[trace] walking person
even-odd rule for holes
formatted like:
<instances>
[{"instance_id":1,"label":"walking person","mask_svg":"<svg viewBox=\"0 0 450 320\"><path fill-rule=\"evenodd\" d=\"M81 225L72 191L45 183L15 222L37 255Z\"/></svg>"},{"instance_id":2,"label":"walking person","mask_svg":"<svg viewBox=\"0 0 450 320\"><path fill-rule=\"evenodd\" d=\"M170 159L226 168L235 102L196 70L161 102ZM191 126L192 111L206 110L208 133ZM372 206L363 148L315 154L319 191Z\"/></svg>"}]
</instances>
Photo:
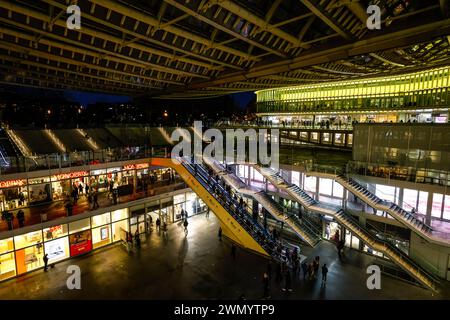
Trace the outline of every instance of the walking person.
<instances>
[{"instance_id":1,"label":"walking person","mask_svg":"<svg viewBox=\"0 0 450 320\"><path fill-rule=\"evenodd\" d=\"M135 236L135 240L136 246L139 250L141 246L141 242L138 230L136 230Z\"/></svg>"},{"instance_id":2,"label":"walking person","mask_svg":"<svg viewBox=\"0 0 450 320\"><path fill-rule=\"evenodd\" d=\"M43 258L44 264L44 271L47 271L48 267L48 263L49 257L48 259L48 254L45 254Z\"/></svg>"},{"instance_id":3,"label":"walking person","mask_svg":"<svg viewBox=\"0 0 450 320\"><path fill-rule=\"evenodd\" d=\"M286 291L290 292L294 291L292 289L292 284L291 273L288 267L287 266L285 273L285 287L281 289L283 290L281 291Z\"/></svg>"},{"instance_id":4,"label":"walking person","mask_svg":"<svg viewBox=\"0 0 450 320\"><path fill-rule=\"evenodd\" d=\"M183 224L184 228L185 236L189 235L188 234L188 223L187 219L185 219Z\"/></svg>"},{"instance_id":5,"label":"walking person","mask_svg":"<svg viewBox=\"0 0 450 320\"><path fill-rule=\"evenodd\" d=\"M24 226L25 216L25 215L23 210L19 210L16 216L18 221L19 225L20 228Z\"/></svg>"},{"instance_id":6,"label":"walking person","mask_svg":"<svg viewBox=\"0 0 450 320\"><path fill-rule=\"evenodd\" d=\"M83 187L81 183L78 185L78 193L80 196L83 192Z\"/></svg>"},{"instance_id":7,"label":"walking person","mask_svg":"<svg viewBox=\"0 0 450 320\"><path fill-rule=\"evenodd\" d=\"M161 222L160 218L157 218L156 221L156 228L158 231L159 232L160 232Z\"/></svg>"},{"instance_id":8,"label":"walking person","mask_svg":"<svg viewBox=\"0 0 450 320\"><path fill-rule=\"evenodd\" d=\"M327 277L328 269L326 264L324 263L322 267L322 286L325 286L326 285Z\"/></svg>"},{"instance_id":9,"label":"walking person","mask_svg":"<svg viewBox=\"0 0 450 320\"><path fill-rule=\"evenodd\" d=\"M312 279L314 275L314 269L313 262L310 262L308 265L308 276L309 280L313 280Z\"/></svg>"},{"instance_id":10,"label":"walking person","mask_svg":"<svg viewBox=\"0 0 450 320\"><path fill-rule=\"evenodd\" d=\"M308 270L308 266L306 262L304 262L301 264L301 268L303 272L303 279L305 280L307 276Z\"/></svg>"},{"instance_id":11,"label":"walking person","mask_svg":"<svg viewBox=\"0 0 450 320\"><path fill-rule=\"evenodd\" d=\"M218 234L219 241L222 241L222 231L221 227L219 227Z\"/></svg>"},{"instance_id":12,"label":"walking person","mask_svg":"<svg viewBox=\"0 0 450 320\"><path fill-rule=\"evenodd\" d=\"M93 194L93 208L94 210L98 208L99 208L98 199L98 192L96 189Z\"/></svg>"},{"instance_id":13,"label":"walking person","mask_svg":"<svg viewBox=\"0 0 450 320\"><path fill-rule=\"evenodd\" d=\"M314 274L314 278L316 279L318 274L320 263L320 257L318 256L316 256L314 262L313 261Z\"/></svg>"}]
</instances>

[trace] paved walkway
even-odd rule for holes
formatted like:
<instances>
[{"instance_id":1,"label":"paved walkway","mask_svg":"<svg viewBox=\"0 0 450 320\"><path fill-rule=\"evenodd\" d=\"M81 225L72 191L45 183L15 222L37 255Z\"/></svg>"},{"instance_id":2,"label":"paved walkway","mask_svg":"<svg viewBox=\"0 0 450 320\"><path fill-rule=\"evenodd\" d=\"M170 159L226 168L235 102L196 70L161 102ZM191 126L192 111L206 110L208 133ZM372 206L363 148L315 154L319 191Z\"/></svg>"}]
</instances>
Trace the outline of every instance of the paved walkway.
<instances>
[{"instance_id":1,"label":"paved walkway","mask_svg":"<svg viewBox=\"0 0 450 320\"><path fill-rule=\"evenodd\" d=\"M54 201L54 202L22 209L25 214L25 226L41 223L41 214L47 214L47 219L48 221L67 216L67 210L65 207L65 201ZM181 189L186 187L185 183L181 180L177 180L173 183L169 183L169 181L162 181L156 182L153 186L149 185L147 193L141 192L125 196L118 197L118 203L122 203L140 199L143 198L165 193L176 190ZM73 208L72 215L76 215L90 210L89 204L86 195L82 194L77 203ZM107 207L112 205L112 200L108 198L108 192L101 192L98 197L98 201L100 208ZM8 230L7 221L3 221L0 225L0 232ZM19 228L18 220L14 218L14 229ZM15 217L17 213L19 209L12 211Z\"/></svg>"},{"instance_id":2,"label":"paved walkway","mask_svg":"<svg viewBox=\"0 0 450 320\"><path fill-rule=\"evenodd\" d=\"M155 231L144 241L141 250L128 253L122 245L118 244L58 264L47 272L39 270L0 284L0 299L237 299L242 293L249 299L261 299L263 294L262 275L268 265L264 258L238 248L235 262L231 256L230 244L226 239L221 242L217 239L218 221L212 213L208 219L203 215L194 216L189 219L189 235L185 237L182 225L178 223L170 225L167 238ZM316 249L304 248L302 253L310 258L319 255L322 263L326 262L329 267L328 282L326 288L321 288L319 280L294 279L293 293L282 292L280 287L272 281L272 299L433 299L450 297L448 293L436 296L429 291L386 276L382 276L381 290L368 290L366 286L367 275L365 271L372 258L364 254L348 249L346 261L339 261L333 244L323 241ZM66 286L66 267L74 263L81 268L81 290L68 290Z\"/></svg>"}]
</instances>

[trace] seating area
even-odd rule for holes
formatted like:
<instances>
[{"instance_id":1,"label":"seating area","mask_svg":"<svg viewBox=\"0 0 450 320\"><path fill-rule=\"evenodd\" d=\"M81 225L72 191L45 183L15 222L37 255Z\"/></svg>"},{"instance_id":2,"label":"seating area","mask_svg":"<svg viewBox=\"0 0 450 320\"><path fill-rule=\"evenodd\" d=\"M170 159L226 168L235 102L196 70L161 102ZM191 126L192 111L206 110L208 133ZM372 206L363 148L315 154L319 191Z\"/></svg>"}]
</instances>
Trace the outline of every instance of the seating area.
<instances>
[{"instance_id":1,"label":"seating area","mask_svg":"<svg viewBox=\"0 0 450 320\"><path fill-rule=\"evenodd\" d=\"M25 129L21 130L14 130L15 133L31 151L34 154L38 154L42 155L47 154L60 153L60 149L58 147L49 137L44 130L34 129Z\"/></svg>"}]
</instances>

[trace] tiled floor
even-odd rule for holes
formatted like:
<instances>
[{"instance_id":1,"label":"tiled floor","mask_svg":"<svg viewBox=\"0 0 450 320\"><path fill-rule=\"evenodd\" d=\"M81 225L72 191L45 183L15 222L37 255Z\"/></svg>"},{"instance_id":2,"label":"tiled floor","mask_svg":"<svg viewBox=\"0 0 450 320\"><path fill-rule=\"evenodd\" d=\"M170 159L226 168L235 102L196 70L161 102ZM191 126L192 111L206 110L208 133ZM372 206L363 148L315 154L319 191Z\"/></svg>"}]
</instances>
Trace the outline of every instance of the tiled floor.
<instances>
[{"instance_id":1,"label":"tiled floor","mask_svg":"<svg viewBox=\"0 0 450 320\"><path fill-rule=\"evenodd\" d=\"M189 218L189 235L185 237L181 223L170 224L167 237L154 231L148 239L144 241L141 249L128 253L122 245L114 245L94 252L84 256L63 262L47 272L40 270L0 284L0 299L237 299L242 293L249 299L261 299L263 294L262 275L267 267L267 260L238 248L236 261L231 258L230 244L227 240L219 241L217 237L218 222L212 213L208 219L203 214ZM371 257L352 250L347 251L345 260L339 260L334 246L327 242L323 242L313 249L305 248L301 252L309 258L319 255L322 263L327 263L329 270L327 287L321 287L320 280L295 279L292 293L284 293L273 279L271 291L273 299L433 299L450 297L448 291L435 296L429 291L383 275L381 281L381 290L368 290L366 284L367 276L366 268L371 262ZM81 290L69 290L66 286L67 277L66 268L73 263L81 268Z\"/></svg>"}]
</instances>

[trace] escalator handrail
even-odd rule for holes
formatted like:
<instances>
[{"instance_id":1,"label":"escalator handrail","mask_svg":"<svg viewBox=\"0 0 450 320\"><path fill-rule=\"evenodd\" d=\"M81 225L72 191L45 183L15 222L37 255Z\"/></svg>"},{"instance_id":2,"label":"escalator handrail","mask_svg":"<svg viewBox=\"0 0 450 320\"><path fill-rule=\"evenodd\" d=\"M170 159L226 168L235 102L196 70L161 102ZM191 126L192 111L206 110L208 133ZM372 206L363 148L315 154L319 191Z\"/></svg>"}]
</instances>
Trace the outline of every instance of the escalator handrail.
<instances>
[{"instance_id":1,"label":"escalator handrail","mask_svg":"<svg viewBox=\"0 0 450 320\"><path fill-rule=\"evenodd\" d=\"M434 283L439 283L435 276L422 267L416 263L407 255L402 251L390 243L377 237L371 232L366 228L360 225L352 215L343 210L339 210L345 215L347 219L351 221L360 231L370 235L371 237L375 237L377 242L380 242L384 247L393 251L398 255L401 259L406 261L419 271L423 273L429 277Z\"/></svg>"},{"instance_id":2,"label":"escalator handrail","mask_svg":"<svg viewBox=\"0 0 450 320\"><path fill-rule=\"evenodd\" d=\"M236 213L235 209L217 196L209 184L207 179L202 175L198 175L205 181L200 181L197 179L220 204L228 211L229 211L245 230L249 232L260 245L262 245L265 250L269 252L273 255L275 252L275 248L277 245L267 232L257 223L248 218L247 214L241 212L242 214L241 216L238 209ZM189 170L191 174L195 172L190 165L183 163L184 167ZM223 192L225 189L216 182L217 184L214 186L221 188ZM264 241L259 237L258 233L265 237ZM228 194L225 191L224 194ZM253 227L253 229L250 228ZM267 246L270 245L270 247Z\"/></svg>"}]
</instances>

